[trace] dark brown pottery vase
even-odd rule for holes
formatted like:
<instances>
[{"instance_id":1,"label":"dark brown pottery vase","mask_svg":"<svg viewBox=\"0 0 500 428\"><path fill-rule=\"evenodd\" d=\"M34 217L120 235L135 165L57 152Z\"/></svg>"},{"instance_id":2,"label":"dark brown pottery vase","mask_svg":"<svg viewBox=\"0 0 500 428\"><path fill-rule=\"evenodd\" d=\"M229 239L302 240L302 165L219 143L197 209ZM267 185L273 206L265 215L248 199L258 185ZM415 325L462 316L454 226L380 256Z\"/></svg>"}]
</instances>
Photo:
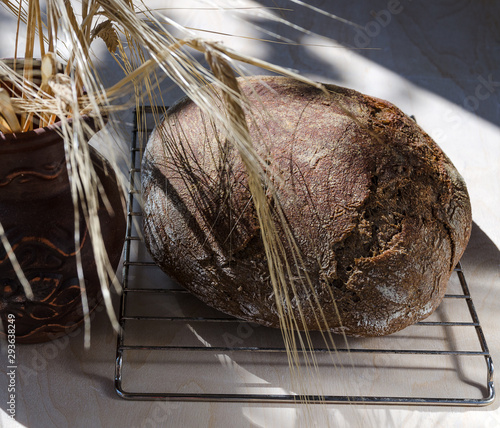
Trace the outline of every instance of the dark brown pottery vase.
<instances>
[{"instance_id":1,"label":"dark brown pottery vase","mask_svg":"<svg viewBox=\"0 0 500 428\"><path fill-rule=\"evenodd\" d=\"M20 343L32 343L50 340L63 335L76 328L83 320L81 293L77 272L75 241L74 211L65 159L64 141L57 129L61 126L56 125L19 134L0 134L0 219L9 242L21 267L33 290L34 298L29 301L14 270L4 246L0 243L0 315L6 332L8 314L14 314L16 341ZM108 162L93 149L92 159L97 174L113 209L113 214L101 204L98 213L103 237L113 269L117 268L121 255L125 234L125 214L123 208L122 195L113 172ZM81 245L78 249L81 255L89 306L92 311L101 301L100 283L97 276L91 241L85 221L81 214L80 229Z\"/></svg>"}]
</instances>

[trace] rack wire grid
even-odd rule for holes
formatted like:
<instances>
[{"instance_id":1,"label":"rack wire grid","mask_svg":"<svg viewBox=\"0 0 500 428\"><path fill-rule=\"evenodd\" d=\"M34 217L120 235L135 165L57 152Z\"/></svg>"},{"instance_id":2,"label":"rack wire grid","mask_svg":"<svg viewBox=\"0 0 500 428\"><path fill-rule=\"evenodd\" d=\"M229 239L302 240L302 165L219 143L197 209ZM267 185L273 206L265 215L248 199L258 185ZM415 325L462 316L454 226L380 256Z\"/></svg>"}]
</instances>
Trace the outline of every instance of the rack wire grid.
<instances>
[{"instance_id":1,"label":"rack wire grid","mask_svg":"<svg viewBox=\"0 0 500 428\"><path fill-rule=\"evenodd\" d=\"M122 328L117 340L115 371L115 388L120 397L130 400L212 401L256 403L341 403L468 406L483 406L494 402L493 362L460 264L455 268L442 304L431 317L389 337L350 339L347 344L341 336L335 336L336 352L332 354L319 334L311 333L311 346L319 373L312 374L310 382L303 382L300 394L288 370L287 354L279 330L259 326L229 317L208 307L170 280L150 259L141 238L140 177L141 157L153 124L151 107L142 107L139 111L135 110L131 146L130 188L128 198L128 222L123 265L123 291L120 304L119 321ZM305 367L306 379L311 372Z\"/></svg>"}]
</instances>

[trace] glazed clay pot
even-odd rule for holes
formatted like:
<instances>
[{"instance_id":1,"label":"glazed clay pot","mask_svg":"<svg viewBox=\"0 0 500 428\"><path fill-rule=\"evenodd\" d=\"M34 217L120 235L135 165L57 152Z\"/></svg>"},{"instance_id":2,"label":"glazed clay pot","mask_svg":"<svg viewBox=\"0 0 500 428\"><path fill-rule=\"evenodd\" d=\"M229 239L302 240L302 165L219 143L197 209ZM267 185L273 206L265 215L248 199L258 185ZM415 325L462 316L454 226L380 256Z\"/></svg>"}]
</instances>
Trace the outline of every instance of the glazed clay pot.
<instances>
[{"instance_id":1,"label":"glazed clay pot","mask_svg":"<svg viewBox=\"0 0 500 428\"><path fill-rule=\"evenodd\" d=\"M0 134L0 220L18 261L32 288L34 299L28 299L3 246L0 243L0 313L5 329L7 317L12 313L15 317L16 342L31 343L54 339L76 328L83 320L80 285L78 280L74 236L74 211L65 159L64 141L58 132L59 124L18 134ZM121 194L111 167L96 151L92 150L93 163L114 213L110 213L101 203L98 213L103 237L113 269L117 268L121 255L125 234L125 218ZM94 309L101 300L100 285L97 275L91 241L84 219L81 214L80 229L81 245L78 250L81 255L90 310Z\"/></svg>"}]
</instances>

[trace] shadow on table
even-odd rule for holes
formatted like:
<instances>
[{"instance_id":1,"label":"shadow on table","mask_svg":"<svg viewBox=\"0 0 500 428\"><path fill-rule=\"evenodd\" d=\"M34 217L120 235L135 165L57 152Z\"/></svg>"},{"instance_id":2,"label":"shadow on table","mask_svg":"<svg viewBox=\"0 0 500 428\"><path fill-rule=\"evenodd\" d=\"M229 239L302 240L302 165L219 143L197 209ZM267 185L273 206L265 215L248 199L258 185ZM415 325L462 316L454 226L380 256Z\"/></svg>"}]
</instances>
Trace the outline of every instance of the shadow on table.
<instances>
[{"instance_id":1,"label":"shadow on table","mask_svg":"<svg viewBox=\"0 0 500 428\"><path fill-rule=\"evenodd\" d=\"M354 2L347 0L313 2L319 9L356 24L351 25L335 20L328 16L313 12L288 0L259 0L260 4L270 7L282 6L284 10L275 13L308 30L315 31L354 51L359 55L396 73L413 83L450 101L499 126L500 122L496 107L500 96L500 56L497 51L500 41L500 3L483 0L471 2L427 2L424 8L420 2L401 0L396 2L363 0ZM280 24L258 21L260 26L296 41L304 43L304 46L285 46L281 44L267 44L268 60L280 59L280 65L299 69L303 72L311 73L340 81L348 81L350 77L327 61L329 52L334 48L312 48L306 44L309 39L298 31ZM312 43L330 44L327 40L315 39Z\"/></svg>"}]
</instances>

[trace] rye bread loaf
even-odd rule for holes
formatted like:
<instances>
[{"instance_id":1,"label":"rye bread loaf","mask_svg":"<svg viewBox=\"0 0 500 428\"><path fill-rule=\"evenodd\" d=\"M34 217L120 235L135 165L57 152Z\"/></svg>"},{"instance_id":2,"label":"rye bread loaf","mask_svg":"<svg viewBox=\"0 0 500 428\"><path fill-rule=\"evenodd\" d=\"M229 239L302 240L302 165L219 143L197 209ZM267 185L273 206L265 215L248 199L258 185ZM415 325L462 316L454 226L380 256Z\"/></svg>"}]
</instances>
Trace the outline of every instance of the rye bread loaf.
<instances>
[{"instance_id":1,"label":"rye bread loaf","mask_svg":"<svg viewBox=\"0 0 500 428\"><path fill-rule=\"evenodd\" d=\"M429 316L441 302L450 276L465 249L471 230L471 208L465 183L450 161L436 144L415 122L390 103L341 87L327 84L328 96L314 87L283 77L255 77L240 81L241 89L254 104L253 117L248 124L254 143L273 174L279 201L299 249L304 265L291 273L298 279L306 271L314 287L314 297L310 288L296 281L297 295L286 309L299 317L298 304L302 309L306 329L326 328L317 323L318 312L312 303L317 298L331 331L357 336L376 336L390 334ZM248 188L248 178L238 153L233 148L222 158L220 148L227 145L218 129L189 99L183 99L168 111L168 116L153 132L144 154L142 169L145 243L156 263L169 275L210 306L234 316L268 326L279 327L279 317L257 219Z\"/></svg>"}]
</instances>

